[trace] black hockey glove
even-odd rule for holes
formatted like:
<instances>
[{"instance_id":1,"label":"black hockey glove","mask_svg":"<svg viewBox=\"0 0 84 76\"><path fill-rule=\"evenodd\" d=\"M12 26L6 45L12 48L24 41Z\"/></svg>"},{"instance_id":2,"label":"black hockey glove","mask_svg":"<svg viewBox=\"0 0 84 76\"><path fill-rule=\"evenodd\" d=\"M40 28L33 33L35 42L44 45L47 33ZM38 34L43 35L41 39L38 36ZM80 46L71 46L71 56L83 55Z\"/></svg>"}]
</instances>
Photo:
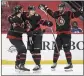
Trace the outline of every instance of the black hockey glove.
<instances>
[{"instance_id":1,"label":"black hockey glove","mask_svg":"<svg viewBox=\"0 0 84 76\"><path fill-rule=\"evenodd\" d=\"M53 24L51 21L45 20L42 19L39 24L43 24L41 25L51 27Z\"/></svg>"},{"instance_id":2,"label":"black hockey glove","mask_svg":"<svg viewBox=\"0 0 84 76\"><path fill-rule=\"evenodd\" d=\"M45 24L46 22L46 26L50 27L54 25L53 24L51 21L46 21Z\"/></svg>"},{"instance_id":3,"label":"black hockey glove","mask_svg":"<svg viewBox=\"0 0 84 76\"><path fill-rule=\"evenodd\" d=\"M31 29L32 27L32 26L27 19L25 22L26 28Z\"/></svg>"}]
</instances>

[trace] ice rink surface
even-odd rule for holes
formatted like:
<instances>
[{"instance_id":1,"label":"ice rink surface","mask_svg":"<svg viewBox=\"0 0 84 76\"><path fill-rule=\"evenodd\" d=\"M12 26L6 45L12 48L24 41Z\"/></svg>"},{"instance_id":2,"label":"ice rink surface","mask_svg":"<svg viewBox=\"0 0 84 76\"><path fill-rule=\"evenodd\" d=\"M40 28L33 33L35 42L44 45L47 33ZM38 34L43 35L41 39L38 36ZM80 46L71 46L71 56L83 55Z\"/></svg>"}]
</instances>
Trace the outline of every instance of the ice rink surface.
<instances>
[{"instance_id":1,"label":"ice rink surface","mask_svg":"<svg viewBox=\"0 0 84 76\"><path fill-rule=\"evenodd\" d=\"M35 72L32 71L32 69L33 69L35 65L26 65L25 67L29 68L30 70L30 72L26 72L28 71L25 72L21 72L23 71L19 72L15 71L14 65L2 65L2 75L83 75L83 65L81 64L74 64L73 67L73 71L67 71L67 73L64 69L64 67L67 65L63 64L58 64L55 70L53 72L51 69L51 65L44 65L40 66L42 67L42 70Z\"/></svg>"}]
</instances>

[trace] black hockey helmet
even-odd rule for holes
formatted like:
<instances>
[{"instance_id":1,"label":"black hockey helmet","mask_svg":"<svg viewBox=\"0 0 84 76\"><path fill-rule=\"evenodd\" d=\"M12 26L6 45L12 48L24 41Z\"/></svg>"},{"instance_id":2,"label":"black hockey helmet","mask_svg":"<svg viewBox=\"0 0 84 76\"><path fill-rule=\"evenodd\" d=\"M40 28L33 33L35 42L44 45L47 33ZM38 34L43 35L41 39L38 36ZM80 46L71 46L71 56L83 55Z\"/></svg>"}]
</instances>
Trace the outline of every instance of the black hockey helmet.
<instances>
[{"instance_id":1,"label":"black hockey helmet","mask_svg":"<svg viewBox=\"0 0 84 76\"><path fill-rule=\"evenodd\" d=\"M35 10L37 9L33 6L28 6L28 10L30 11L31 10Z\"/></svg>"},{"instance_id":2,"label":"black hockey helmet","mask_svg":"<svg viewBox=\"0 0 84 76\"><path fill-rule=\"evenodd\" d=\"M61 3L63 4L59 4L58 7L65 7L65 3Z\"/></svg>"},{"instance_id":3,"label":"black hockey helmet","mask_svg":"<svg viewBox=\"0 0 84 76\"><path fill-rule=\"evenodd\" d=\"M13 10L15 14L16 13L19 13L22 8L22 6L18 5L16 6L15 6Z\"/></svg>"}]
</instances>

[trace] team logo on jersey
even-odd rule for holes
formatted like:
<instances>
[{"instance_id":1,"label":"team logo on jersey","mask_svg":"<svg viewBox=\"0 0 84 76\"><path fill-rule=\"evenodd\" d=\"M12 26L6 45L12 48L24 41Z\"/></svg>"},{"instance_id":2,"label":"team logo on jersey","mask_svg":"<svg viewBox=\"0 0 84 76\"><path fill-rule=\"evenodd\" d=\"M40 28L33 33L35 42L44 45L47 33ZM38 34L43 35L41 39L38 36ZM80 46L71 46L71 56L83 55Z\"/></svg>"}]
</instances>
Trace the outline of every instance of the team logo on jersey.
<instances>
[{"instance_id":1,"label":"team logo on jersey","mask_svg":"<svg viewBox=\"0 0 84 76\"><path fill-rule=\"evenodd\" d=\"M56 21L59 26L63 26L65 23L65 21L63 17L62 16L57 19L56 20Z\"/></svg>"}]
</instances>

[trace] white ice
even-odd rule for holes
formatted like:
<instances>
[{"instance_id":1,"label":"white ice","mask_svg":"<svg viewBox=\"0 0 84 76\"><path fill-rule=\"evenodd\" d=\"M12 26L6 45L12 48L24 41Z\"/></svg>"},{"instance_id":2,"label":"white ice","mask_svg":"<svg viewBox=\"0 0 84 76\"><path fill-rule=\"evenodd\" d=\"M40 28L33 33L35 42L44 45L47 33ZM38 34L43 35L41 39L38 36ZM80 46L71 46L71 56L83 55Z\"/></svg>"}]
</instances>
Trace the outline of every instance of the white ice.
<instances>
[{"instance_id":1,"label":"white ice","mask_svg":"<svg viewBox=\"0 0 84 76\"><path fill-rule=\"evenodd\" d=\"M68 71L67 73L64 69L64 67L67 65L63 64L58 64L55 70L56 71L52 71L50 67L52 66L50 65L44 65L40 66L42 67L42 70L41 71L33 72L32 69L33 69L35 65L26 65L25 67L29 68L30 70L30 72L25 71L27 72L16 72L14 66L15 65L2 65L2 75L83 75L83 65L81 64L74 64L73 67L73 71Z\"/></svg>"}]
</instances>

